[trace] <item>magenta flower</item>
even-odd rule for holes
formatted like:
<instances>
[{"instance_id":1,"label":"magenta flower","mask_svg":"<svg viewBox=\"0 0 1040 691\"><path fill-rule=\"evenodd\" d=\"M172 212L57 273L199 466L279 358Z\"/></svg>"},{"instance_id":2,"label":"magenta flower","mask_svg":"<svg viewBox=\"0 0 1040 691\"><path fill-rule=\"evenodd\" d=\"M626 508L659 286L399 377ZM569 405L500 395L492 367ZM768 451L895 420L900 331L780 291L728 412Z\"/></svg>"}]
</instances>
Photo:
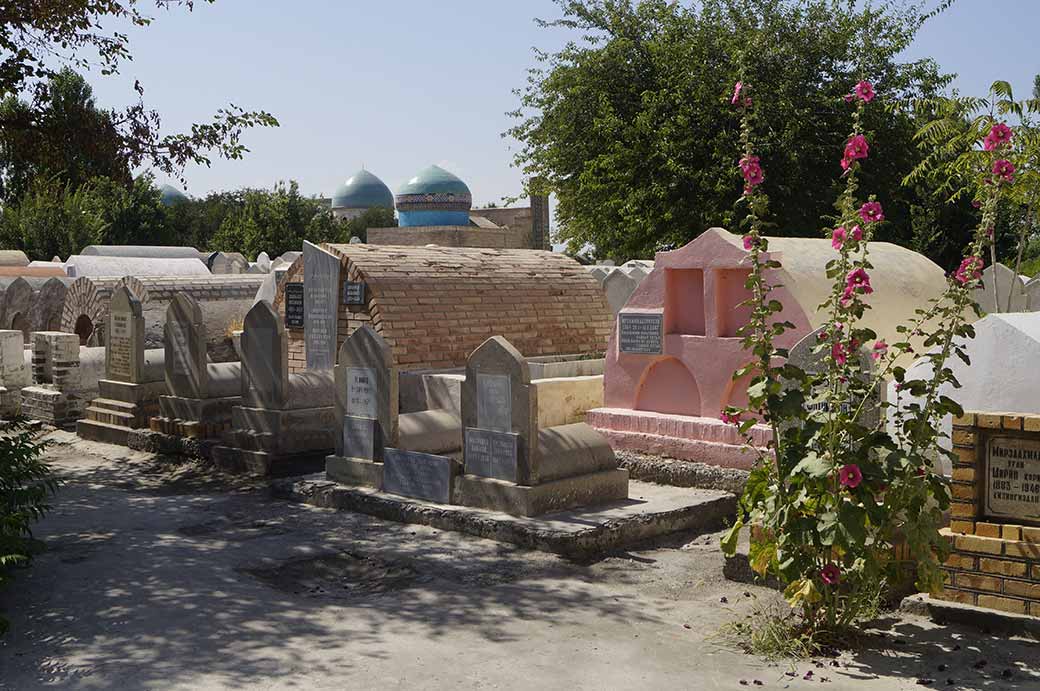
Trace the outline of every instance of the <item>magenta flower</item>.
<instances>
[{"instance_id":1,"label":"magenta flower","mask_svg":"<svg viewBox=\"0 0 1040 691\"><path fill-rule=\"evenodd\" d=\"M849 272L846 277L846 291L857 291L866 294L871 294L873 291L870 281L869 275L864 268L858 268Z\"/></svg>"},{"instance_id":2,"label":"magenta flower","mask_svg":"<svg viewBox=\"0 0 1040 691\"><path fill-rule=\"evenodd\" d=\"M842 162L843 169L848 169L852 161L867 158L869 154L869 143L863 134L857 134L850 138L846 145Z\"/></svg>"},{"instance_id":3,"label":"magenta flower","mask_svg":"<svg viewBox=\"0 0 1040 691\"><path fill-rule=\"evenodd\" d=\"M874 223L884 221L884 216L883 209L880 203L875 201L870 201L863 204L859 210L859 215L864 223Z\"/></svg>"},{"instance_id":4,"label":"magenta flower","mask_svg":"<svg viewBox=\"0 0 1040 691\"><path fill-rule=\"evenodd\" d=\"M759 156L746 156L738 162L747 187L751 188L763 182L764 178L764 172L761 166Z\"/></svg>"},{"instance_id":5,"label":"magenta flower","mask_svg":"<svg viewBox=\"0 0 1040 691\"><path fill-rule=\"evenodd\" d=\"M720 416L720 418L724 423L729 424L738 424L741 422L739 413L731 413L728 411L723 411Z\"/></svg>"},{"instance_id":6,"label":"magenta flower","mask_svg":"<svg viewBox=\"0 0 1040 691\"><path fill-rule=\"evenodd\" d=\"M850 236L852 240L858 242L862 240L862 230L860 226L856 224L852 229Z\"/></svg>"},{"instance_id":7,"label":"magenta flower","mask_svg":"<svg viewBox=\"0 0 1040 691\"><path fill-rule=\"evenodd\" d=\"M840 251L847 236L846 231L844 227L837 227L832 234L832 247L836 250Z\"/></svg>"},{"instance_id":8,"label":"magenta flower","mask_svg":"<svg viewBox=\"0 0 1040 691\"><path fill-rule=\"evenodd\" d=\"M859 486L862 481L863 476L861 471L857 464L848 464L839 469L839 480L841 485L850 489L854 489Z\"/></svg>"},{"instance_id":9,"label":"magenta flower","mask_svg":"<svg viewBox=\"0 0 1040 691\"><path fill-rule=\"evenodd\" d=\"M974 256L969 256L964 259L954 274L954 278L961 284L965 284L972 280L977 280L981 278L983 261L980 257Z\"/></svg>"},{"instance_id":10,"label":"magenta flower","mask_svg":"<svg viewBox=\"0 0 1040 691\"><path fill-rule=\"evenodd\" d=\"M841 570L835 563L827 563L820 572L820 579L827 585L837 585L840 581Z\"/></svg>"},{"instance_id":11,"label":"magenta flower","mask_svg":"<svg viewBox=\"0 0 1040 691\"><path fill-rule=\"evenodd\" d=\"M752 235L744 235L743 238L743 245L744 249L750 251L754 245L754 241Z\"/></svg>"},{"instance_id":12,"label":"magenta flower","mask_svg":"<svg viewBox=\"0 0 1040 691\"><path fill-rule=\"evenodd\" d=\"M845 102L846 103L852 103L855 97L853 94L847 94L843 97Z\"/></svg>"},{"instance_id":13,"label":"magenta flower","mask_svg":"<svg viewBox=\"0 0 1040 691\"><path fill-rule=\"evenodd\" d=\"M740 98L743 88L743 84L740 80L735 83L733 95L731 101L731 105L736 105L740 102Z\"/></svg>"},{"instance_id":14,"label":"magenta flower","mask_svg":"<svg viewBox=\"0 0 1040 691\"><path fill-rule=\"evenodd\" d=\"M999 123L992 126L990 131L984 139L984 150L991 151L998 149L1011 140L1012 136L1012 129L1004 123Z\"/></svg>"},{"instance_id":15,"label":"magenta flower","mask_svg":"<svg viewBox=\"0 0 1040 691\"><path fill-rule=\"evenodd\" d=\"M856 85L854 90L855 96L867 103L871 102L875 97L875 93L872 84L864 79Z\"/></svg>"},{"instance_id":16,"label":"magenta flower","mask_svg":"<svg viewBox=\"0 0 1040 691\"><path fill-rule=\"evenodd\" d=\"M848 352L844 344L840 342L832 344L831 354L838 366L842 366L846 364L848 357Z\"/></svg>"},{"instance_id":17,"label":"magenta flower","mask_svg":"<svg viewBox=\"0 0 1040 691\"><path fill-rule=\"evenodd\" d=\"M874 360L878 360L886 354L888 349L888 344L883 340L885 339L880 339L874 344L872 352L872 357Z\"/></svg>"},{"instance_id":18,"label":"magenta flower","mask_svg":"<svg viewBox=\"0 0 1040 691\"><path fill-rule=\"evenodd\" d=\"M1014 177L1015 167L1011 162L1005 159L999 159L993 162L992 171L993 175L997 176L1008 182L1012 182Z\"/></svg>"}]
</instances>

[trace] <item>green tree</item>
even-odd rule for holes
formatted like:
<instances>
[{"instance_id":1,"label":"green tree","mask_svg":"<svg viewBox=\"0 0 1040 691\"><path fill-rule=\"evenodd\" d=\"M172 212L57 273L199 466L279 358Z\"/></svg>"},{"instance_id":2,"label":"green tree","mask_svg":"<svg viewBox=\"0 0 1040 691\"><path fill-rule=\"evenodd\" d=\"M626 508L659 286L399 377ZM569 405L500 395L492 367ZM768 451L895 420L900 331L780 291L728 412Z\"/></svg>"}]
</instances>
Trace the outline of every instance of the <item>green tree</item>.
<instances>
[{"instance_id":1,"label":"green tree","mask_svg":"<svg viewBox=\"0 0 1040 691\"><path fill-rule=\"evenodd\" d=\"M102 76L117 73L122 64L132 58L127 34L110 28L122 21L140 27L147 27L153 20L141 10L141 6L153 4L159 10L181 5L191 11L194 0L72 0L61 2L42 2L38 0L6 0L0 4L0 100L12 95L38 90L41 82L60 77L62 66L86 70L99 65ZM129 170L149 166L169 176L180 177L187 164L209 165L212 153L228 159L240 159L248 150L240 140L244 130L258 126L278 126L277 120L267 112L246 110L234 105L218 111L209 122L192 125L190 132L166 135L161 134L161 118L157 112L146 107L143 101L144 86L135 81L138 102L111 116L119 152L125 159ZM14 112L10 118L0 117L0 131L15 130L26 133L45 125L40 111L34 107L30 112Z\"/></svg>"},{"instance_id":2,"label":"green tree","mask_svg":"<svg viewBox=\"0 0 1040 691\"><path fill-rule=\"evenodd\" d=\"M131 177L126 153L123 149L112 112L97 108L92 89L83 77L66 67L48 81L36 85L31 101L24 101L11 94L0 103L0 119L5 125L0 131L0 199L7 203L17 200L27 191L36 177L59 175L75 189L91 178L103 176L129 186Z\"/></svg>"},{"instance_id":3,"label":"green tree","mask_svg":"<svg viewBox=\"0 0 1040 691\"><path fill-rule=\"evenodd\" d=\"M921 158L913 139L916 128L910 97L933 95L948 82L932 59L904 63L899 57L927 17L918 7L894 1L877 7L840 0L704 0L689 7L663 0L557 0L564 16L543 26L568 28L581 34L556 53L537 53L540 65L531 71L509 134L523 144L514 161L529 177L543 176L556 194L559 237L574 251L591 242L599 255L621 261L684 244L712 225L732 226L731 200L739 196L741 181L733 171L739 124L728 102L739 77L753 85L764 140L759 152L768 175L765 184L776 225L770 232L783 235L813 235L828 215L838 190L834 181L847 128L847 107L842 99L860 79L869 78L891 107L867 114L865 124L872 147L870 170L864 173L863 185L877 191L890 222L878 231L879 238L912 245L915 240L911 215L931 210L915 189L902 187L901 180ZM928 241L924 231L915 239Z\"/></svg>"},{"instance_id":4,"label":"green tree","mask_svg":"<svg viewBox=\"0 0 1040 691\"><path fill-rule=\"evenodd\" d=\"M359 216L348 221L340 222L338 232L335 237L325 240L334 242L347 243L355 236L367 243L367 232L369 228L397 227L397 222L393 210L377 207L368 209Z\"/></svg>"},{"instance_id":5,"label":"green tree","mask_svg":"<svg viewBox=\"0 0 1040 691\"><path fill-rule=\"evenodd\" d=\"M21 249L30 257L48 259L56 255L64 257L77 253L86 245L95 244L103 232L104 222L95 213L97 206L86 187L76 189L56 177L33 180L29 189L17 203L4 206L0 218L0 246Z\"/></svg>"},{"instance_id":6,"label":"green tree","mask_svg":"<svg viewBox=\"0 0 1040 691\"><path fill-rule=\"evenodd\" d=\"M280 182L272 190L248 189L242 193L242 206L230 213L223 221L219 230L210 242L209 250L236 251L252 257L265 250L272 257L288 251L299 250L303 241L324 242L341 236L340 223L333 217L330 209L318 200L302 196L295 180L288 183Z\"/></svg>"}]
</instances>

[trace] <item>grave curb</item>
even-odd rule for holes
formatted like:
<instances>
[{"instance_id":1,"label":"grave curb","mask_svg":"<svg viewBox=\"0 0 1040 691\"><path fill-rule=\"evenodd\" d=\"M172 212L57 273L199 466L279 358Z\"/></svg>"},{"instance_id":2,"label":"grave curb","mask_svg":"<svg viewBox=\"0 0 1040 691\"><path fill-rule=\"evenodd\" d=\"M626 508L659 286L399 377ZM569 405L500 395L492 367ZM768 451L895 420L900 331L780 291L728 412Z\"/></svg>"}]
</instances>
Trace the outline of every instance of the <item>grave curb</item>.
<instances>
[{"instance_id":1,"label":"grave curb","mask_svg":"<svg viewBox=\"0 0 1040 691\"><path fill-rule=\"evenodd\" d=\"M918 593L904 598L901 602L899 608L902 612L930 618L939 621L966 625L982 630L997 631L1011 635L1028 636L1040 640L1040 618L932 598L926 593Z\"/></svg>"},{"instance_id":2,"label":"grave curb","mask_svg":"<svg viewBox=\"0 0 1040 691\"><path fill-rule=\"evenodd\" d=\"M615 519L577 531L566 531L532 525L537 519L521 519L500 513L464 507L438 505L379 493L369 488L346 486L312 476L273 481L270 486L273 497L320 507L359 512L383 519L432 527L510 543L526 548L555 553L573 559L590 558L654 538L681 531L715 529L735 513L737 500L734 495L720 492L715 496L691 497L691 503L680 508L654 513L635 514L630 518Z\"/></svg>"}]
</instances>

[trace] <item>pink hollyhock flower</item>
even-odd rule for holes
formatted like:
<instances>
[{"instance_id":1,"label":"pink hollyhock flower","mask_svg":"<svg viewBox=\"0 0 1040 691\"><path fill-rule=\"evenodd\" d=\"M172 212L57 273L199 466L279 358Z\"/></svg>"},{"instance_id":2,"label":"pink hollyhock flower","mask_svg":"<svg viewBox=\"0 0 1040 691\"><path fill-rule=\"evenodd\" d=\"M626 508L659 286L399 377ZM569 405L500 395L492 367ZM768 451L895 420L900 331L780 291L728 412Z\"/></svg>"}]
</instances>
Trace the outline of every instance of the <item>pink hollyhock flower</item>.
<instances>
[{"instance_id":1,"label":"pink hollyhock flower","mask_svg":"<svg viewBox=\"0 0 1040 691\"><path fill-rule=\"evenodd\" d=\"M850 161L854 160L867 158L869 154L869 144L865 136L861 134L857 134L850 138L846 145L844 153L844 158Z\"/></svg>"},{"instance_id":2,"label":"pink hollyhock flower","mask_svg":"<svg viewBox=\"0 0 1040 691\"><path fill-rule=\"evenodd\" d=\"M847 236L846 231L844 227L837 227L832 234L832 247L836 250L840 251Z\"/></svg>"},{"instance_id":3,"label":"pink hollyhock flower","mask_svg":"<svg viewBox=\"0 0 1040 691\"><path fill-rule=\"evenodd\" d=\"M861 226L857 225L852 228L851 235L852 240L858 242L862 240L862 231Z\"/></svg>"},{"instance_id":4,"label":"pink hollyhock flower","mask_svg":"<svg viewBox=\"0 0 1040 691\"><path fill-rule=\"evenodd\" d=\"M858 487L862 481L863 476L861 471L857 464L847 464L840 469L839 474L839 478L840 484L851 489Z\"/></svg>"},{"instance_id":5,"label":"pink hollyhock flower","mask_svg":"<svg viewBox=\"0 0 1040 691\"><path fill-rule=\"evenodd\" d=\"M818 335L818 340L823 341L828 339L828 333L825 331L821 331Z\"/></svg>"},{"instance_id":6,"label":"pink hollyhock flower","mask_svg":"<svg viewBox=\"0 0 1040 691\"><path fill-rule=\"evenodd\" d=\"M864 223L874 223L884 221L884 215L882 207L880 203L875 201L871 201L863 204L858 212Z\"/></svg>"},{"instance_id":7,"label":"pink hollyhock flower","mask_svg":"<svg viewBox=\"0 0 1040 691\"><path fill-rule=\"evenodd\" d=\"M1012 182L1014 177L1015 167L1011 162L1005 159L999 159L993 162L992 173L997 176L1008 182Z\"/></svg>"},{"instance_id":8,"label":"pink hollyhock flower","mask_svg":"<svg viewBox=\"0 0 1040 691\"><path fill-rule=\"evenodd\" d=\"M886 354L888 349L888 344L883 340L885 339L880 339L874 344L872 352L872 357L874 360L878 360Z\"/></svg>"},{"instance_id":9,"label":"pink hollyhock flower","mask_svg":"<svg viewBox=\"0 0 1040 691\"><path fill-rule=\"evenodd\" d=\"M832 349L831 354L835 361L839 365L845 365L848 358L848 353L844 344L839 342L832 345Z\"/></svg>"},{"instance_id":10,"label":"pink hollyhock flower","mask_svg":"<svg viewBox=\"0 0 1040 691\"><path fill-rule=\"evenodd\" d=\"M732 414L727 411L723 411L719 418L725 423L728 424L740 424L740 418L739 414Z\"/></svg>"},{"instance_id":11,"label":"pink hollyhock flower","mask_svg":"<svg viewBox=\"0 0 1040 691\"><path fill-rule=\"evenodd\" d=\"M761 166L759 156L745 156L739 163L745 182L748 187L753 187L763 182L764 178L764 172Z\"/></svg>"},{"instance_id":12,"label":"pink hollyhock flower","mask_svg":"<svg viewBox=\"0 0 1040 691\"><path fill-rule=\"evenodd\" d=\"M855 96L867 103L871 102L875 97L875 93L872 84L864 79L856 85L854 90Z\"/></svg>"},{"instance_id":13,"label":"pink hollyhock flower","mask_svg":"<svg viewBox=\"0 0 1040 691\"><path fill-rule=\"evenodd\" d=\"M854 99L855 98L853 94L847 94L843 97L846 104L847 103L852 103Z\"/></svg>"},{"instance_id":14,"label":"pink hollyhock flower","mask_svg":"<svg viewBox=\"0 0 1040 691\"><path fill-rule=\"evenodd\" d=\"M840 581L841 570L835 563L827 563L820 572L820 577L823 582L828 585L837 585Z\"/></svg>"},{"instance_id":15,"label":"pink hollyhock flower","mask_svg":"<svg viewBox=\"0 0 1040 691\"><path fill-rule=\"evenodd\" d=\"M735 83L733 95L731 101L731 105L736 105L740 102L740 98L743 88L743 84L740 80Z\"/></svg>"},{"instance_id":16,"label":"pink hollyhock flower","mask_svg":"<svg viewBox=\"0 0 1040 691\"><path fill-rule=\"evenodd\" d=\"M745 235L743 238L743 246L745 250L751 250L754 244L753 236L749 235Z\"/></svg>"},{"instance_id":17,"label":"pink hollyhock flower","mask_svg":"<svg viewBox=\"0 0 1040 691\"><path fill-rule=\"evenodd\" d=\"M751 107L753 102L751 96L746 96L744 99L743 105L746 107L750 108Z\"/></svg>"},{"instance_id":18,"label":"pink hollyhock flower","mask_svg":"<svg viewBox=\"0 0 1040 691\"><path fill-rule=\"evenodd\" d=\"M954 274L954 278L963 285L972 280L977 280L981 278L982 274L981 270L983 263L982 259L976 256L969 256L964 259Z\"/></svg>"},{"instance_id":19,"label":"pink hollyhock flower","mask_svg":"<svg viewBox=\"0 0 1040 691\"><path fill-rule=\"evenodd\" d=\"M999 123L992 126L990 131L984 139L984 150L991 151L998 149L1011 140L1012 136L1012 131L1010 127L1004 123Z\"/></svg>"},{"instance_id":20,"label":"pink hollyhock flower","mask_svg":"<svg viewBox=\"0 0 1040 691\"><path fill-rule=\"evenodd\" d=\"M849 272L846 277L846 291L858 291L870 295L873 291L870 281L869 275L864 268L858 268Z\"/></svg>"}]
</instances>

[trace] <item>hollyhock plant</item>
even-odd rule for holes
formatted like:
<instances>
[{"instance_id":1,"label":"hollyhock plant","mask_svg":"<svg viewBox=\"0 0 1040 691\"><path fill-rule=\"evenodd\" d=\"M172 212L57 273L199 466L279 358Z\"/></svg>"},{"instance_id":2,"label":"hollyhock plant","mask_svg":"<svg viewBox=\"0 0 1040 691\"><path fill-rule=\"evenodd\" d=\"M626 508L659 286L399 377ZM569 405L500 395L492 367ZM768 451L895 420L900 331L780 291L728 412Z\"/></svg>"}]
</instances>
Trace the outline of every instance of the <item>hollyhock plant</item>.
<instances>
[{"instance_id":1,"label":"hollyhock plant","mask_svg":"<svg viewBox=\"0 0 1040 691\"><path fill-rule=\"evenodd\" d=\"M1009 161L1005 159L999 159L993 162L992 169L993 175L1007 182L1012 182L1014 178L1015 166Z\"/></svg>"},{"instance_id":2,"label":"hollyhock plant","mask_svg":"<svg viewBox=\"0 0 1040 691\"><path fill-rule=\"evenodd\" d=\"M875 97L875 93L872 85L869 81L863 80L856 85L854 92L856 97L857 97L866 103L872 102Z\"/></svg>"},{"instance_id":3,"label":"hollyhock plant","mask_svg":"<svg viewBox=\"0 0 1040 691\"><path fill-rule=\"evenodd\" d=\"M860 134L856 134L848 140L846 144L842 161L842 168L847 170L851 165L853 161L865 159L869 156L869 144L864 135Z\"/></svg>"},{"instance_id":4,"label":"hollyhock plant","mask_svg":"<svg viewBox=\"0 0 1040 691\"><path fill-rule=\"evenodd\" d=\"M833 230L831 241L833 248L840 251L846 239L847 235L846 231L844 227L839 227Z\"/></svg>"},{"instance_id":5,"label":"hollyhock plant","mask_svg":"<svg viewBox=\"0 0 1040 691\"><path fill-rule=\"evenodd\" d=\"M834 585L838 585L840 581L841 571L837 565L833 563L827 563L820 571L820 577L824 584L833 586Z\"/></svg>"},{"instance_id":6,"label":"hollyhock plant","mask_svg":"<svg viewBox=\"0 0 1040 691\"><path fill-rule=\"evenodd\" d=\"M982 273L983 260L977 256L969 256L964 259L954 274L954 277L957 282L964 285L972 281L981 279Z\"/></svg>"},{"instance_id":7,"label":"hollyhock plant","mask_svg":"<svg viewBox=\"0 0 1040 691\"><path fill-rule=\"evenodd\" d=\"M872 357L875 361L887 354L888 346L884 339L879 339L874 345L871 353Z\"/></svg>"},{"instance_id":8,"label":"hollyhock plant","mask_svg":"<svg viewBox=\"0 0 1040 691\"><path fill-rule=\"evenodd\" d=\"M743 84L741 81L737 81L734 86L734 89L731 101L731 105L738 105L741 101L741 93L743 89Z\"/></svg>"},{"instance_id":9,"label":"hollyhock plant","mask_svg":"<svg viewBox=\"0 0 1040 691\"><path fill-rule=\"evenodd\" d=\"M745 250L750 251L754 244L754 239L749 235L744 235L743 238L743 246Z\"/></svg>"},{"instance_id":10,"label":"hollyhock plant","mask_svg":"<svg viewBox=\"0 0 1040 691\"><path fill-rule=\"evenodd\" d=\"M738 424L741 422L741 418L739 414L735 414L728 411L723 411L720 416L720 418L724 423L729 424Z\"/></svg>"},{"instance_id":11,"label":"hollyhock plant","mask_svg":"<svg viewBox=\"0 0 1040 691\"><path fill-rule=\"evenodd\" d=\"M859 225L855 225L852 229L850 236L854 242L860 242L863 236L862 229Z\"/></svg>"},{"instance_id":12,"label":"hollyhock plant","mask_svg":"<svg viewBox=\"0 0 1040 691\"><path fill-rule=\"evenodd\" d=\"M764 172L761 166L758 156L747 156L740 161L740 166L745 182L748 187L753 187L762 183L764 179Z\"/></svg>"},{"instance_id":13,"label":"hollyhock plant","mask_svg":"<svg viewBox=\"0 0 1040 691\"><path fill-rule=\"evenodd\" d=\"M874 293L871 284L869 275L864 268L857 268L846 274L846 285L845 289L851 292L860 292L866 294Z\"/></svg>"},{"instance_id":14,"label":"hollyhock plant","mask_svg":"<svg viewBox=\"0 0 1040 691\"><path fill-rule=\"evenodd\" d=\"M841 485L850 489L854 489L859 486L863 479L862 471L857 464L847 464L840 469L839 474L839 481Z\"/></svg>"},{"instance_id":15,"label":"hollyhock plant","mask_svg":"<svg viewBox=\"0 0 1040 691\"><path fill-rule=\"evenodd\" d=\"M882 206L879 202L873 201L868 201L861 206L858 213L864 223L878 223L884 220L884 215Z\"/></svg>"},{"instance_id":16,"label":"hollyhock plant","mask_svg":"<svg viewBox=\"0 0 1040 691\"><path fill-rule=\"evenodd\" d=\"M1010 127L1004 123L998 123L993 125L984 140L984 151L994 151L1009 143L1012 137L1012 131Z\"/></svg>"}]
</instances>

